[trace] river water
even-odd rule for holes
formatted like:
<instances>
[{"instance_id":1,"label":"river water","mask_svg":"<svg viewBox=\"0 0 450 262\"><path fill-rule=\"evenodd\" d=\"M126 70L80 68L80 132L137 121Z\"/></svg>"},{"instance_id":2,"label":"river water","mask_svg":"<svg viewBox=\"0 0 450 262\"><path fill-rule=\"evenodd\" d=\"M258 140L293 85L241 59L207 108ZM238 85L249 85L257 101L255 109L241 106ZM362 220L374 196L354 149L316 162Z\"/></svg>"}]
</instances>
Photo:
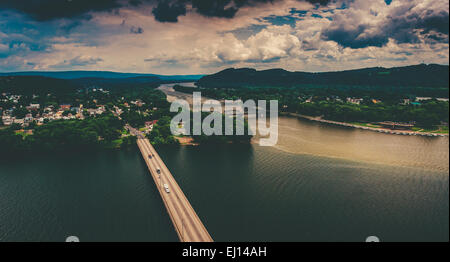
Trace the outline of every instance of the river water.
<instances>
[{"instance_id":1,"label":"river water","mask_svg":"<svg viewBox=\"0 0 450 262\"><path fill-rule=\"evenodd\" d=\"M449 137L425 137L390 135L355 129L326 125L290 117L279 117L279 141L275 147L263 147L255 143L249 145L158 147L158 151L215 241L364 241L367 236L375 235L383 241L449 241ZM68 235L76 235L83 241L177 241L176 235L158 193L138 149L87 153L80 155L62 155L0 162L0 241L63 241Z\"/></svg>"}]
</instances>

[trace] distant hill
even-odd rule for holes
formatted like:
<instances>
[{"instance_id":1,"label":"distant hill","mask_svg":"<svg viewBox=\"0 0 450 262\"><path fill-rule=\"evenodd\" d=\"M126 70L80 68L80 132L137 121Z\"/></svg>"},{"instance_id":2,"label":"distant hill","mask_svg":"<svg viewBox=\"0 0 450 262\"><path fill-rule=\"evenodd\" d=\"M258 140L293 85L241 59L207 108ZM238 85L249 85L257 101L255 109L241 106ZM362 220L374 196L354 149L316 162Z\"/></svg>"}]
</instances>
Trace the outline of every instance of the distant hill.
<instances>
[{"instance_id":1,"label":"distant hill","mask_svg":"<svg viewBox=\"0 0 450 262\"><path fill-rule=\"evenodd\" d=\"M118 75L103 74L103 76L112 76L112 78L94 77L72 78L56 78L45 76L31 75L20 75L0 76L0 92L9 92L17 94L36 94L59 93L68 93L73 92L79 89L90 88L102 88L108 90L114 90L136 88L154 88L158 87L160 83L194 81L187 79L162 79L156 75L148 76L123 77L130 74ZM70 77L67 75L60 75L66 77Z\"/></svg>"},{"instance_id":2,"label":"distant hill","mask_svg":"<svg viewBox=\"0 0 450 262\"><path fill-rule=\"evenodd\" d=\"M79 86L71 80L50 78L41 76L0 76L0 92L10 92L16 94L37 94L58 93L68 93L76 91Z\"/></svg>"},{"instance_id":3,"label":"distant hill","mask_svg":"<svg viewBox=\"0 0 450 262\"><path fill-rule=\"evenodd\" d=\"M0 76L41 76L60 79L69 79L92 78L120 79L126 78L145 77L156 77L161 80L170 81L180 80L185 81L189 80L196 81L204 75L166 75L148 74L128 73L124 73L105 71L41 71L29 71L27 72L16 72L0 73Z\"/></svg>"},{"instance_id":4,"label":"distant hill","mask_svg":"<svg viewBox=\"0 0 450 262\"><path fill-rule=\"evenodd\" d=\"M162 80L157 76L136 76L138 77L116 78L110 78L90 77L71 79L69 80L81 88L85 88L94 87L108 89L126 88L145 87L152 87L156 88L160 83L165 82L171 80ZM182 79L178 81L183 81Z\"/></svg>"},{"instance_id":5,"label":"distant hill","mask_svg":"<svg viewBox=\"0 0 450 262\"><path fill-rule=\"evenodd\" d=\"M292 72L281 69L274 69L258 71L250 68L244 68L238 69L230 68L211 75L204 76L196 83L202 87L227 88L250 87L292 87L306 85L320 85L335 86L339 85L358 86L379 86L408 87L449 88L449 65L443 65L431 64L429 65L421 64L409 66L389 68L377 67L343 71L318 73L300 72Z\"/></svg>"}]
</instances>

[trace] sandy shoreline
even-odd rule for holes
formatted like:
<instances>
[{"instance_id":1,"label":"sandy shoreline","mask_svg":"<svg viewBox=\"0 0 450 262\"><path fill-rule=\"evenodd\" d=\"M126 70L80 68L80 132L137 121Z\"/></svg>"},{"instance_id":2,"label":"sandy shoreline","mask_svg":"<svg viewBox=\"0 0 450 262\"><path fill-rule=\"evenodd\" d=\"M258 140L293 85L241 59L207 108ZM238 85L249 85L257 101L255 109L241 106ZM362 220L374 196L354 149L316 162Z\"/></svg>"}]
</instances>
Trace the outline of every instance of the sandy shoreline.
<instances>
[{"instance_id":1,"label":"sandy shoreline","mask_svg":"<svg viewBox=\"0 0 450 262\"><path fill-rule=\"evenodd\" d=\"M422 132L406 130L395 130L384 128L378 128L362 126L348 123L329 120L322 119L319 117L313 117L295 113L282 112L279 114L284 115L286 115L298 117L312 121L336 125L349 127L367 130L373 131L381 133L400 135L418 135L432 137L448 137L449 135L450 134L445 134L426 132Z\"/></svg>"}]
</instances>

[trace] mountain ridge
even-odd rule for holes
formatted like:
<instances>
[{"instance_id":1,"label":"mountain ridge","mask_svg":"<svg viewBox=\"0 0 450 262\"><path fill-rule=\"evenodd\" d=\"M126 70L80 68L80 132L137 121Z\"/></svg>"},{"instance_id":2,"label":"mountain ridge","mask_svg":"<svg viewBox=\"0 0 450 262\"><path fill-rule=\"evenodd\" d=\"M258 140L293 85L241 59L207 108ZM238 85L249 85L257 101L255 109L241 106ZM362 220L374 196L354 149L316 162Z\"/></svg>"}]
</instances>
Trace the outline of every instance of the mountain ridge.
<instances>
[{"instance_id":1,"label":"mountain ridge","mask_svg":"<svg viewBox=\"0 0 450 262\"><path fill-rule=\"evenodd\" d=\"M356 69L340 71L320 72L313 73L297 71L293 72L278 68L257 71L259 70L251 68L228 68L214 74L204 76L198 80L197 84L202 87L211 87L218 88L250 86L274 86L291 87L308 84L325 85L341 85L388 86L412 86L435 87L444 87L448 88L449 84L448 71L450 66L446 65L430 64L420 64L407 66L387 68L381 67L376 67Z\"/></svg>"},{"instance_id":2,"label":"mountain ridge","mask_svg":"<svg viewBox=\"0 0 450 262\"><path fill-rule=\"evenodd\" d=\"M98 71L76 70L71 71L30 71L8 72L0 72L0 76L41 76L54 78L59 79L69 79L92 78L121 79L125 78L148 77L157 77L162 80L174 80L178 79L183 80L191 80L195 81L204 76L200 74L196 75L161 75L155 74L133 73L128 73L108 71Z\"/></svg>"}]
</instances>

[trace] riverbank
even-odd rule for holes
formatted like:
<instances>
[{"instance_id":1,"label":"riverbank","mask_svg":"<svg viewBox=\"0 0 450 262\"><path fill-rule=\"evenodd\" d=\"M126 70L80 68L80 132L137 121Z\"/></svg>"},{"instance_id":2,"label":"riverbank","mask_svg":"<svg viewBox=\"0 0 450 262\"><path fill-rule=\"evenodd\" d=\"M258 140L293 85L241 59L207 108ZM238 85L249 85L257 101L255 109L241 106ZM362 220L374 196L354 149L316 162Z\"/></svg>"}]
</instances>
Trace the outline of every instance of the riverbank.
<instances>
[{"instance_id":1,"label":"riverbank","mask_svg":"<svg viewBox=\"0 0 450 262\"><path fill-rule=\"evenodd\" d=\"M408 130L395 130L379 127L373 127L365 125L360 125L349 123L329 120L323 119L320 117L316 117L308 116L300 114L287 112L281 112L280 115L284 115L293 116L317 122L342 126L367 130L383 133L389 134L402 135L416 135L432 137L448 137L450 134L435 133L431 132L424 132Z\"/></svg>"},{"instance_id":2,"label":"riverbank","mask_svg":"<svg viewBox=\"0 0 450 262\"><path fill-rule=\"evenodd\" d=\"M183 137L179 136L174 136L175 139L178 140L179 144L182 145L198 146L199 144L200 143L195 143L193 138L191 137L181 136Z\"/></svg>"}]
</instances>

